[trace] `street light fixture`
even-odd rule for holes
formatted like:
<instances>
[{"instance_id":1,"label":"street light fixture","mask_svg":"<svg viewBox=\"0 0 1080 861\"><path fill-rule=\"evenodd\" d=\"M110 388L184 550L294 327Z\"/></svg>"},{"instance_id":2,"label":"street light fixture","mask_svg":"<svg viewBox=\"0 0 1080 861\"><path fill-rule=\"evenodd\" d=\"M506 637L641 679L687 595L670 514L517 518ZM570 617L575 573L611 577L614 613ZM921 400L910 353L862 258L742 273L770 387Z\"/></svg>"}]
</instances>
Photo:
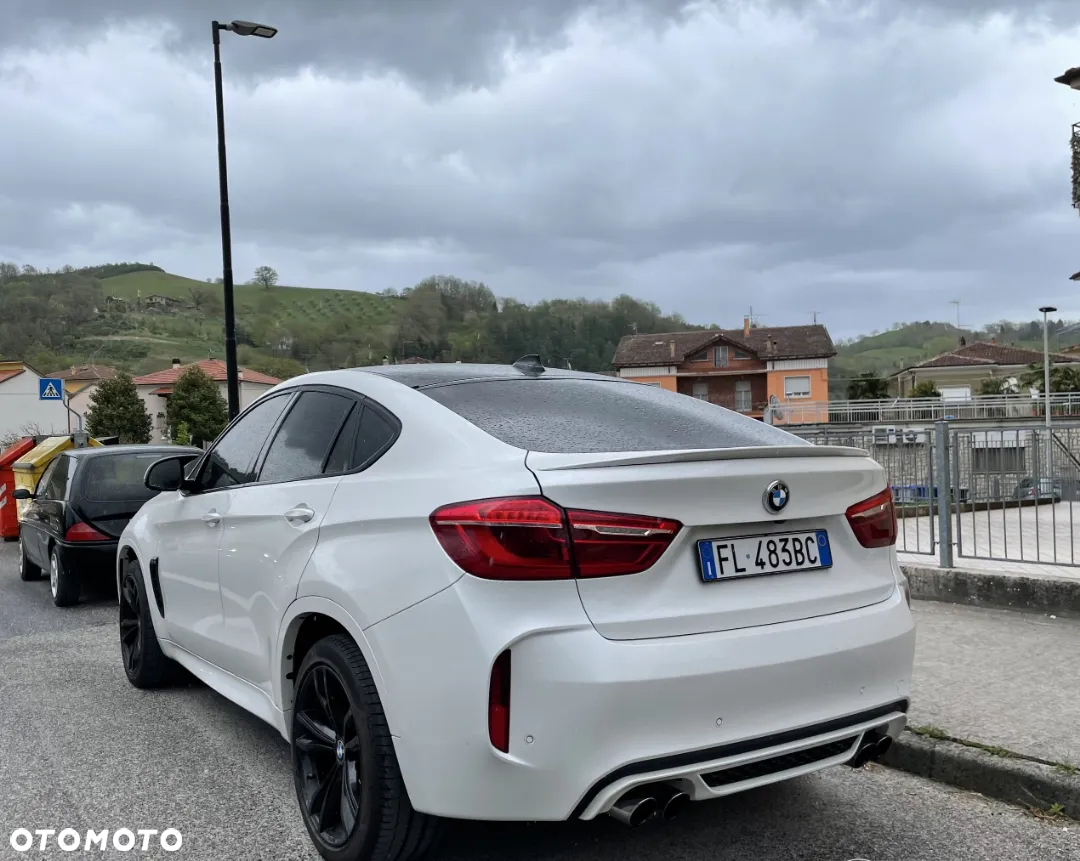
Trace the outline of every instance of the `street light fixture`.
<instances>
[{"instance_id":1,"label":"street light fixture","mask_svg":"<svg viewBox=\"0 0 1080 861\"><path fill-rule=\"evenodd\" d=\"M1049 346L1048 331L1048 314L1058 311L1057 307L1049 306L1043 306L1038 309L1044 316L1043 332L1044 350L1044 402L1045 422L1047 431L1046 450L1047 478L1051 477L1052 466L1051 461L1051 448L1052 444L1051 433L1051 396Z\"/></svg>"},{"instance_id":2,"label":"street light fixture","mask_svg":"<svg viewBox=\"0 0 1080 861\"><path fill-rule=\"evenodd\" d=\"M1058 83L1068 86L1073 89L1080 90L1080 67L1069 68L1065 73L1053 79Z\"/></svg>"},{"instance_id":3,"label":"street light fixture","mask_svg":"<svg viewBox=\"0 0 1080 861\"><path fill-rule=\"evenodd\" d=\"M235 418L239 411L239 373L237 357L231 243L231 232L228 193L222 79L220 53L220 31L229 31L241 36L256 36L262 38L273 38L277 32L276 28L251 22L237 21L222 23L215 20L212 25L216 103L219 172L225 330L225 342L228 408L229 420Z\"/></svg>"}]
</instances>

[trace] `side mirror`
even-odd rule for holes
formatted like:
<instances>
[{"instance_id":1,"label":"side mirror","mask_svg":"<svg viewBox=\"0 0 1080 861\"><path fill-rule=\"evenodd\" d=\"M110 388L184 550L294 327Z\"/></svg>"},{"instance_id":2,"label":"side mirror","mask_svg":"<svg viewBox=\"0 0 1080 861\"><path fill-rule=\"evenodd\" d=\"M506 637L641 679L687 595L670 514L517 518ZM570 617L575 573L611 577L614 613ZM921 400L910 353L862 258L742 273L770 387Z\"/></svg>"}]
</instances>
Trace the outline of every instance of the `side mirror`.
<instances>
[{"instance_id":1,"label":"side mirror","mask_svg":"<svg viewBox=\"0 0 1080 861\"><path fill-rule=\"evenodd\" d=\"M190 454L186 455L170 456L157 461L148 468L144 477L144 484L148 489L163 492L184 489L187 482L185 467L193 460L197 459L199 455Z\"/></svg>"},{"instance_id":2,"label":"side mirror","mask_svg":"<svg viewBox=\"0 0 1080 861\"><path fill-rule=\"evenodd\" d=\"M13 490L12 495L13 499L22 501L23 500L29 500L34 498L34 494L29 490L25 488L17 488Z\"/></svg>"}]
</instances>

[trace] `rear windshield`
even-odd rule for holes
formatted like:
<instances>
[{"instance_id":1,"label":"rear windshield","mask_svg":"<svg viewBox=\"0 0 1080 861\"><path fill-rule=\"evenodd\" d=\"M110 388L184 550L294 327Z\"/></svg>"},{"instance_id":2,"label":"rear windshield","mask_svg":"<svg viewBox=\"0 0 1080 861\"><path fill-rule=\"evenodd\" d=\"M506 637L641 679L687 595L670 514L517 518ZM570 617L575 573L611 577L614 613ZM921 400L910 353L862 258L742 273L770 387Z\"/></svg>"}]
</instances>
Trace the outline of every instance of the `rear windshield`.
<instances>
[{"instance_id":1,"label":"rear windshield","mask_svg":"<svg viewBox=\"0 0 1080 861\"><path fill-rule=\"evenodd\" d=\"M691 397L642 384L564 378L558 379L483 381L446 385L421 391L502 442L531 451L557 453L589 453L809 444L762 422Z\"/></svg>"},{"instance_id":2,"label":"rear windshield","mask_svg":"<svg viewBox=\"0 0 1080 861\"><path fill-rule=\"evenodd\" d=\"M89 501L101 502L124 501L147 501L158 493L147 488L144 483L145 473L152 464L168 455L162 452L150 453L132 453L97 455L87 459L82 480L82 496Z\"/></svg>"}]
</instances>

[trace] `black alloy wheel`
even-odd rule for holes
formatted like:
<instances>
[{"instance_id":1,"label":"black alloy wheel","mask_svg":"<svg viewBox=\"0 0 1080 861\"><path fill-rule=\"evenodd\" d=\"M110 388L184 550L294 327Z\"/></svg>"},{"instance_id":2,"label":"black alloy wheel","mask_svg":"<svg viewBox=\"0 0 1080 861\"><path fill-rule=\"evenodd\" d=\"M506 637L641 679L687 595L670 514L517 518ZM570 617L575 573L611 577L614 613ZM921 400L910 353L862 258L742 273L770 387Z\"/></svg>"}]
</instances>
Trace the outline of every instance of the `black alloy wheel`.
<instances>
[{"instance_id":1,"label":"black alloy wheel","mask_svg":"<svg viewBox=\"0 0 1080 861\"><path fill-rule=\"evenodd\" d=\"M128 570L123 579L120 592L119 619L121 650L125 671L129 679L137 676L142 664L142 629L141 614L139 606L138 587L134 573Z\"/></svg>"},{"instance_id":2,"label":"black alloy wheel","mask_svg":"<svg viewBox=\"0 0 1080 861\"><path fill-rule=\"evenodd\" d=\"M362 821L360 803L362 791L364 758L355 715L343 681L329 664L319 664L305 675L296 697L295 728L296 769L301 785L301 800L312 827L326 847L342 848L357 831L368 827L368 822Z\"/></svg>"},{"instance_id":3,"label":"black alloy wheel","mask_svg":"<svg viewBox=\"0 0 1080 861\"><path fill-rule=\"evenodd\" d=\"M442 819L413 810L396 757L393 740L372 675L359 648L348 636L335 634L316 642L305 655L296 676L291 725L294 782L305 826L319 854L328 861L417 861L436 845L444 827Z\"/></svg>"},{"instance_id":4,"label":"black alloy wheel","mask_svg":"<svg viewBox=\"0 0 1080 861\"><path fill-rule=\"evenodd\" d=\"M126 560L124 564L119 591L119 626L121 654L126 676L133 686L145 689L158 688L178 680L182 674L180 666L162 653L152 621L140 564L134 560Z\"/></svg>"}]
</instances>

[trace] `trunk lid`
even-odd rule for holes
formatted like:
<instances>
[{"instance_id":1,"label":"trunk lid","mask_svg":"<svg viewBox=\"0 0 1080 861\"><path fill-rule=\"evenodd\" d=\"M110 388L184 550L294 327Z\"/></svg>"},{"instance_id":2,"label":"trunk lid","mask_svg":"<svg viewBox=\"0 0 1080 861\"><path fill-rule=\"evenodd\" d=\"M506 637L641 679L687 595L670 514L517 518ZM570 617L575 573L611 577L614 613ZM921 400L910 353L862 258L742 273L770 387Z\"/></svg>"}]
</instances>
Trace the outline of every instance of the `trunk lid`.
<instances>
[{"instance_id":1,"label":"trunk lid","mask_svg":"<svg viewBox=\"0 0 1080 861\"><path fill-rule=\"evenodd\" d=\"M894 546L868 550L860 545L846 518L847 507L871 497L887 487L883 469L860 449L803 445L604 454L558 454L529 452L527 460L545 496L563 507L678 519L684 526L657 564L637 575L578 579L578 587L583 606L598 632L607 639L626 640L687 635L779 623L852 610L888 599L896 587L893 565ZM826 530L833 564L823 569L705 581L698 541ZM780 515L766 510L764 492L775 480L787 484L789 500Z\"/></svg>"}]
</instances>

